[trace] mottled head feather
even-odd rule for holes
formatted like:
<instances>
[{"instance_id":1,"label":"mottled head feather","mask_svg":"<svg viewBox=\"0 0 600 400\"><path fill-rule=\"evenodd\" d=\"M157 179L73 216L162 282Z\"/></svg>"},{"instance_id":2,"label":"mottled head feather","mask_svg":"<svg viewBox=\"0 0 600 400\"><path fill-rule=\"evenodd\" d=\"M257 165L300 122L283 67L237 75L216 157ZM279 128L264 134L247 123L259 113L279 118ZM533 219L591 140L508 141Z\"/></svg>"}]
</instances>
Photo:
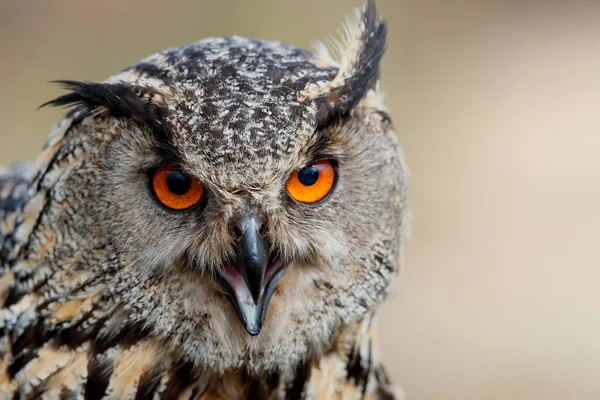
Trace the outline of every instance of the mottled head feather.
<instances>
[{"instance_id":1,"label":"mottled head feather","mask_svg":"<svg viewBox=\"0 0 600 400\"><path fill-rule=\"evenodd\" d=\"M300 91L298 97L301 102L316 103L316 128L320 129L350 111L374 85L379 78L379 64L385 50L387 27L384 21L378 17L374 0L368 0L361 9L356 9L354 14L347 17L338 38L331 36L329 48L321 42L317 42L314 64L327 70L337 68L337 73L332 79L316 74L310 79L306 76L298 76L283 87L296 87ZM165 100L162 95L148 87L132 85L124 78L124 82L106 83L96 83L65 80L55 81L71 92L45 103L41 106L75 106L79 110L85 109L95 115L102 114L109 114L115 117L131 117L158 131L164 130L161 117L164 113ZM159 81L168 84L180 78L171 71L163 68L154 59L143 61L125 70L124 74L133 72L136 76ZM202 69L203 65L177 62L189 69L185 72L197 72ZM191 48L183 54L183 59L195 60L198 56ZM268 73L277 79L280 72L276 68ZM229 66L226 71L220 71L226 78L233 70ZM167 64L174 64L175 59L166 52L167 59L171 57Z\"/></svg>"},{"instance_id":2,"label":"mottled head feather","mask_svg":"<svg viewBox=\"0 0 600 400\"><path fill-rule=\"evenodd\" d=\"M329 121L350 111L364 97L368 90L372 88L379 77L379 64L385 50L387 28L385 22L377 17L376 8L374 0L368 0L362 9L356 9L354 15L348 17L339 38L331 37L331 51L323 43L317 42L316 47L318 63L322 65L335 65L339 67L337 74L333 80L312 85L301 93L301 99L316 101L318 109L317 116L317 122L320 127L326 125Z\"/></svg>"}]
</instances>

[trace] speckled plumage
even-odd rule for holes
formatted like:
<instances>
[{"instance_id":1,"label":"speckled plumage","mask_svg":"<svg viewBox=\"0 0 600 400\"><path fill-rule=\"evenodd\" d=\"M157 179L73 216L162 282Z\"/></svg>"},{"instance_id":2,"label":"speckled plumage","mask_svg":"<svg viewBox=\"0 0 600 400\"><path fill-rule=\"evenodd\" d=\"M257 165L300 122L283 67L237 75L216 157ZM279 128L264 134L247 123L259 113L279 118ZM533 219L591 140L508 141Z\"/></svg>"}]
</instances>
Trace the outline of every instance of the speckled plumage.
<instances>
[{"instance_id":1,"label":"speckled plumage","mask_svg":"<svg viewBox=\"0 0 600 400\"><path fill-rule=\"evenodd\" d=\"M336 46L337 62L323 50L313 54L279 42L233 38L210 39L150 56L102 83L61 81L70 92L49 103L73 108L55 128L37 160L0 171L0 356L0 398L44 398L357 399L390 399L394 396L373 348L375 312L398 271L407 232L406 172L391 122L384 109L378 89L378 67L385 45L385 24L376 18L373 1L346 25L345 37ZM256 337L247 334L214 277L234 252L229 222L248 210L262 216L266 239L288 266L269 304L262 331ZM148 190L148 171L157 166L174 164L202 182L207 193L201 207L188 213L172 214L157 206ZM292 172L321 157L336 159L339 175L334 193L322 205L309 207L291 201L283 185Z\"/></svg>"}]
</instances>

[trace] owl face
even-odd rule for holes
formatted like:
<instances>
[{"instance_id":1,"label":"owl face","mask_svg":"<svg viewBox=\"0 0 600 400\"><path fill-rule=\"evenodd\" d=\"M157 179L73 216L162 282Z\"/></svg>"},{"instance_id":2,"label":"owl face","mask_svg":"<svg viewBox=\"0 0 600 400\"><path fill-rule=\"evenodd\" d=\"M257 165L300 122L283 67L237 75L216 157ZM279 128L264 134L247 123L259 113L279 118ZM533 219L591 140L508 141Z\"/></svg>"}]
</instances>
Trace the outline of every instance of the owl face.
<instances>
[{"instance_id":1,"label":"owl face","mask_svg":"<svg viewBox=\"0 0 600 400\"><path fill-rule=\"evenodd\" d=\"M102 277L102 288L115 300L118 318L141 326L163 340L166 347L201 366L222 370L241 367L260 372L289 366L310 354L325 351L338 327L361 320L382 301L396 272L406 223L405 176L400 150L377 90L378 63L384 49L385 26L366 12L348 31L347 49L340 49L341 63L281 43L234 38L212 39L154 55L102 83L63 82L73 91L54 101L56 105L75 104L62 145L64 149L77 142L87 143L76 164L62 179L61 190L76 194L72 200L82 223L69 225L68 236L81 242L80 251L99 253L101 260L87 267ZM104 266L106 258L115 266L108 273Z\"/></svg>"}]
</instances>

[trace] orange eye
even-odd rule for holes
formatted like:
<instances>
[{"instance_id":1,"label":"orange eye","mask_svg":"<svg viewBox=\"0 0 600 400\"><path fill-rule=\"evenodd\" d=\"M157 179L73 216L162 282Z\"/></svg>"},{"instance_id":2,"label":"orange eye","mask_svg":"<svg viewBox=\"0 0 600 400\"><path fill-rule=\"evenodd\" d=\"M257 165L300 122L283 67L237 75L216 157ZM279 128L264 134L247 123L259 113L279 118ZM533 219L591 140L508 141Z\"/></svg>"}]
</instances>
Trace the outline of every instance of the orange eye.
<instances>
[{"instance_id":1,"label":"orange eye","mask_svg":"<svg viewBox=\"0 0 600 400\"><path fill-rule=\"evenodd\" d=\"M151 183L153 193L158 202L165 207L173 211L183 211L189 209L199 203L203 195L204 189L202 185L182 172L172 167L159 167L154 173Z\"/></svg>"},{"instance_id":2,"label":"orange eye","mask_svg":"<svg viewBox=\"0 0 600 400\"><path fill-rule=\"evenodd\" d=\"M301 203L308 204L314 204L319 202L326 198L331 192L335 184L336 174L334 167L331 161L327 160L322 160L314 163L293 173L286 183L286 189L292 198Z\"/></svg>"}]
</instances>

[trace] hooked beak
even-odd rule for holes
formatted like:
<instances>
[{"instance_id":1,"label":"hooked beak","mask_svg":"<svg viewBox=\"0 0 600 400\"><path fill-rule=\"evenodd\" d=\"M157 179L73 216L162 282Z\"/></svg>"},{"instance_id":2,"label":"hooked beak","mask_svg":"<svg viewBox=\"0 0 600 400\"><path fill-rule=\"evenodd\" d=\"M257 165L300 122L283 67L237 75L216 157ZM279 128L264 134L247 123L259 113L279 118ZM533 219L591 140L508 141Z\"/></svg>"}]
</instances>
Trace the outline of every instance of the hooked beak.
<instances>
[{"instance_id":1,"label":"hooked beak","mask_svg":"<svg viewBox=\"0 0 600 400\"><path fill-rule=\"evenodd\" d=\"M235 263L227 263L218 277L218 281L225 290L247 332L253 336L258 334L262 328L267 308L276 284L284 273L284 267L281 259L269 257L270 250L268 244L260 233L262 224L259 218L255 216L245 216L238 225L239 237Z\"/></svg>"},{"instance_id":2,"label":"hooked beak","mask_svg":"<svg viewBox=\"0 0 600 400\"><path fill-rule=\"evenodd\" d=\"M251 295L255 305L258 304L263 285L264 278L267 267L268 258L266 254L264 241L259 232L260 228L259 223L256 217L246 218L242 223L241 240L238 249L236 263L239 271L242 275Z\"/></svg>"}]
</instances>

